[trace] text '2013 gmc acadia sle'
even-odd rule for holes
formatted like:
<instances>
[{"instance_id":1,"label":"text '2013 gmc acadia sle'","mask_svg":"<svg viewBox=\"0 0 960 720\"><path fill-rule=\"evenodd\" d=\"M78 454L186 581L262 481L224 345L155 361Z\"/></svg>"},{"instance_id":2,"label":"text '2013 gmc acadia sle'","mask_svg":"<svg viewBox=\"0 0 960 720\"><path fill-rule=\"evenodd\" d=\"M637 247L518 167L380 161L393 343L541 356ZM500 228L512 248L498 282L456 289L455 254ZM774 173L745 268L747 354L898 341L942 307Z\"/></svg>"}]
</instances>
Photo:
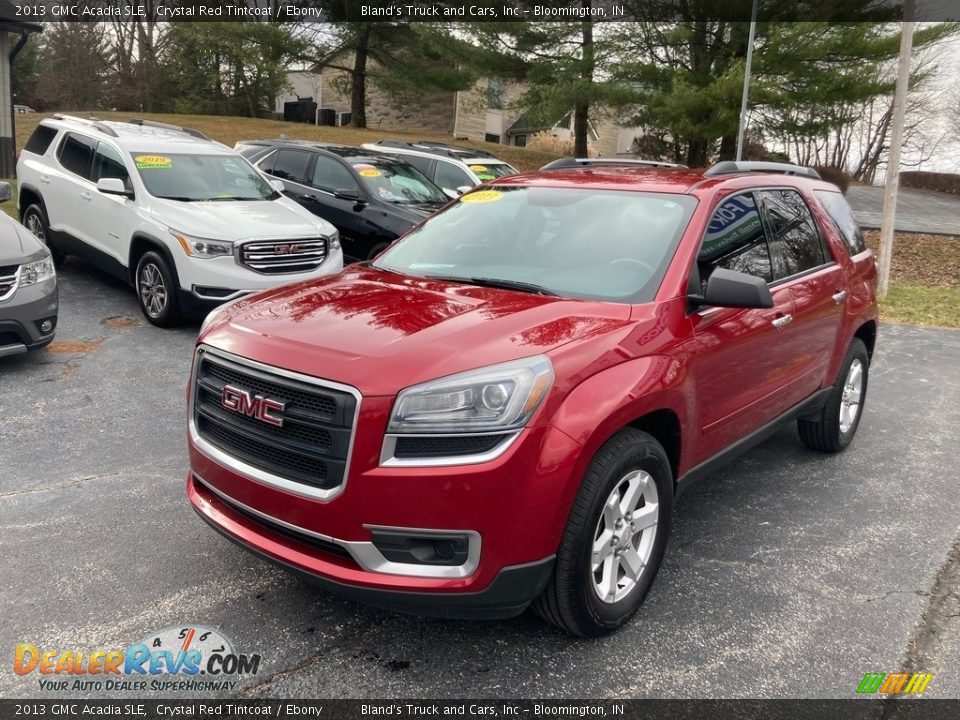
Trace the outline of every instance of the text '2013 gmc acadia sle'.
<instances>
[{"instance_id":1,"label":"text '2013 gmc acadia sle'","mask_svg":"<svg viewBox=\"0 0 960 720\"><path fill-rule=\"evenodd\" d=\"M209 316L198 339L189 391L190 501L204 519L231 540L340 594L399 610L453 616L508 617L533 604L543 617L577 635L596 636L622 625L638 609L661 562L677 492L789 421L797 420L801 439L816 451L837 452L849 445L860 422L876 335L875 263L840 192L807 168L769 164L722 163L708 171L607 166L567 168L503 178L466 195L419 226L370 263L348 267L336 277L291 285L239 300Z\"/></svg>"}]
</instances>

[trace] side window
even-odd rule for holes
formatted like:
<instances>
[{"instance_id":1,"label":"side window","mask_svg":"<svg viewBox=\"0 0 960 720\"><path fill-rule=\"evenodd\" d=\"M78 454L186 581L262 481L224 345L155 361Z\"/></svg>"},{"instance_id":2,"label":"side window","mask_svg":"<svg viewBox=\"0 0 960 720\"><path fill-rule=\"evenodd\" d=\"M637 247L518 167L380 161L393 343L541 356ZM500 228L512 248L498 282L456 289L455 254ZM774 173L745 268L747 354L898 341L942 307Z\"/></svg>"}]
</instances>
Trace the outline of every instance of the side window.
<instances>
[{"instance_id":1,"label":"side window","mask_svg":"<svg viewBox=\"0 0 960 720\"><path fill-rule=\"evenodd\" d=\"M773 278L770 252L758 208L754 196L748 193L724 199L714 212L703 240L697 259L702 291L714 269L719 267L764 278L769 283Z\"/></svg>"},{"instance_id":2,"label":"side window","mask_svg":"<svg viewBox=\"0 0 960 720\"><path fill-rule=\"evenodd\" d=\"M25 146L24 150L38 155L42 155L46 152L54 138L56 137L58 131L54 128L42 125L38 125L27 142Z\"/></svg>"},{"instance_id":3,"label":"side window","mask_svg":"<svg viewBox=\"0 0 960 720\"><path fill-rule=\"evenodd\" d=\"M90 179L91 167L95 144L94 140L69 132L59 146L57 156L61 165L67 170L86 179Z\"/></svg>"},{"instance_id":4,"label":"side window","mask_svg":"<svg viewBox=\"0 0 960 720\"><path fill-rule=\"evenodd\" d=\"M825 256L823 245L815 222L805 202L800 194L790 189L759 192L769 227L771 252L774 260L774 277L778 279L789 277L824 264Z\"/></svg>"},{"instance_id":5,"label":"side window","mask_svg":"<svg viewBox=\"0 0 960 720\"><path fill-rule=\"evenodd\" d=\"M291 150L280 150L277 154L272 168L268 172L278 178L305 184L308 182L307 169L310 158L310 153L305 151Z\"/></svg>"},{"instance_id":6,"label":"side window","mask_svg":"<svg viewBox=\"0 0 960 720\"><path fill-rule=\"evenodd\" d=\"M91 179L95 182L102 178L118 178L124 181L124 185L129 187L129 174L118 151L107 144L100 142L97 147L93 162L93 171Z\"/></svg>"},{"instance_id":7,"label":"side window","mask_svg":"<svg viewBox=\"0 0 960 720\"><path fill-rule=\"evenodd\" d=\"M849 255L855 255L866 250L866 244L860 228L848 203L840 192L816 190L814 194L833 221L843 240Z\"/></svg>"},{"instance_id":8,"label":"side window","mask_svg":"<svg viewBox=\"0 0 960 720\"><path fill-rule=\"evenodd\" d=\"M262 160L255 164L262 171L268 174L273 174L273 169L278 152L271 152L265 156Z\"/></svg>"},{"instance_id":9,"label":"side window","mask_svg":"<svg viewBox=\"0 0 960 720\"><path fill-rule=\"evenodd\" d=\"M402 154L400 156L401 159L414 167L428 177L431 175L431 166L434 161L432 159L414 155Z\"/></svg>"},{"instance_id":10,"label":"side window","mask_svg":"<svg viewBox=\"0 0 960 720\"><path fill-rule=\"evenodd\" d=\"M334 158L317 155L312 181L309 183L314 187L329 192L339 189L353 189L357 188L357 182L350 171Z\"/></svg>"},{"instance_id":11,"label":"side window","mask_svg":"<svg viewBox=\"0 0 960 720\"><path fill-rule=\"evenodd\" d=\"M434 178L434 182L442 188L454 190L461 186L474 186L473 180L461 169L449 162L438 162Z\"/></svg>"}]
</instances>

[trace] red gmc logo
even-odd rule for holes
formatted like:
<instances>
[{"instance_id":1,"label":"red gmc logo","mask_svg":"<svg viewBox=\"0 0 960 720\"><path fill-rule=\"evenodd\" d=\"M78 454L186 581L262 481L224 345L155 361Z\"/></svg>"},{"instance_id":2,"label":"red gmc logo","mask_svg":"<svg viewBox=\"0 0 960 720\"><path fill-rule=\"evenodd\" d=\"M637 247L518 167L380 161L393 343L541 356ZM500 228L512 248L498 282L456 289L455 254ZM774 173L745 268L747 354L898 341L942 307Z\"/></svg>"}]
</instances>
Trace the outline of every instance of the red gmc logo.
<instances>
[{"instance_id":1,"label":"red gmc logo","mask_svg":"<svg viewBox=\"0 0 960 720\"><path fill-rule=\"evenodd\" d=\"M256 395L231 385L225 385L221 393L221 405L226 409L255 418L263 422L279 427L283 426L283 412L286 404L260 395Z\"/></svg>"},{"instance_id":2,"label":"red gmc logo","mask_svg":"<svg viewBox=\"0 0 960 720\"><path fill-rule=\"evenodd\" d=\"M302 250L302 246L298 244L290 244L286 245L281 245L275 246L275 254L280 255L288 255L298 253Z\"/></svg>"}]
</instances>

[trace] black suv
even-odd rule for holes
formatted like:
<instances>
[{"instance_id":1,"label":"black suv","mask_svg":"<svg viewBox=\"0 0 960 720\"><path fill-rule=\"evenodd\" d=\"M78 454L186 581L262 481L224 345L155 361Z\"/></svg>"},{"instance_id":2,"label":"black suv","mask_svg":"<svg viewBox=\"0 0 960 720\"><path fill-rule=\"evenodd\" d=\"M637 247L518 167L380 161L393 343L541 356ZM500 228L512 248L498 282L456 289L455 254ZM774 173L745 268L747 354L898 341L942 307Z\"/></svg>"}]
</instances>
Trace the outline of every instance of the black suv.
<instances>
[{"instance_id":1,"label":"black suv","mask_svg":"<svg viewBox=\"0 0 960 720\"><path fill-rule=\"evenodd\" d=\"M283 182L286 194L306 208L334 225L340 233L344 255L354 259L368 259L377 255L395 239L444 205L450 198L414 167L394 157L343 145L281 139L243 141L236 143L235 149L266 173Z\"/></svg>"}]
</instances>

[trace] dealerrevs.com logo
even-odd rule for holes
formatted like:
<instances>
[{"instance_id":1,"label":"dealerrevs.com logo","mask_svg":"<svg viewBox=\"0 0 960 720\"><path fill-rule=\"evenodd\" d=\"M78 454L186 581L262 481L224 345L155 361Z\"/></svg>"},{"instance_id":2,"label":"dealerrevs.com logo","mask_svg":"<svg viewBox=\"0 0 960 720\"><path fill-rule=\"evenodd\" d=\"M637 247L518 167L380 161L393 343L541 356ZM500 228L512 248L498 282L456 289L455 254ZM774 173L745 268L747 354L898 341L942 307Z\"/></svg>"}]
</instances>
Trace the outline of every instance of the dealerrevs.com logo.
<instances>
[{"instance_id":1,"label":"dealerrevs.com logo","mask_svg":"<svg viewBox=\"0 0 960 720\"><path fill-rule=\"evenodd\" d=\"M259 654L240 654L235 651L233 643L219 631L197 625L164 628L123 649L97 649L89 650L44 648L32 643L21 643L16 646L14 656L14 672L22 677L37 673L40 689L47 691L231 691L238 685L238 677L257 674L261 658Z\"/></svg>"}]
</instances>

